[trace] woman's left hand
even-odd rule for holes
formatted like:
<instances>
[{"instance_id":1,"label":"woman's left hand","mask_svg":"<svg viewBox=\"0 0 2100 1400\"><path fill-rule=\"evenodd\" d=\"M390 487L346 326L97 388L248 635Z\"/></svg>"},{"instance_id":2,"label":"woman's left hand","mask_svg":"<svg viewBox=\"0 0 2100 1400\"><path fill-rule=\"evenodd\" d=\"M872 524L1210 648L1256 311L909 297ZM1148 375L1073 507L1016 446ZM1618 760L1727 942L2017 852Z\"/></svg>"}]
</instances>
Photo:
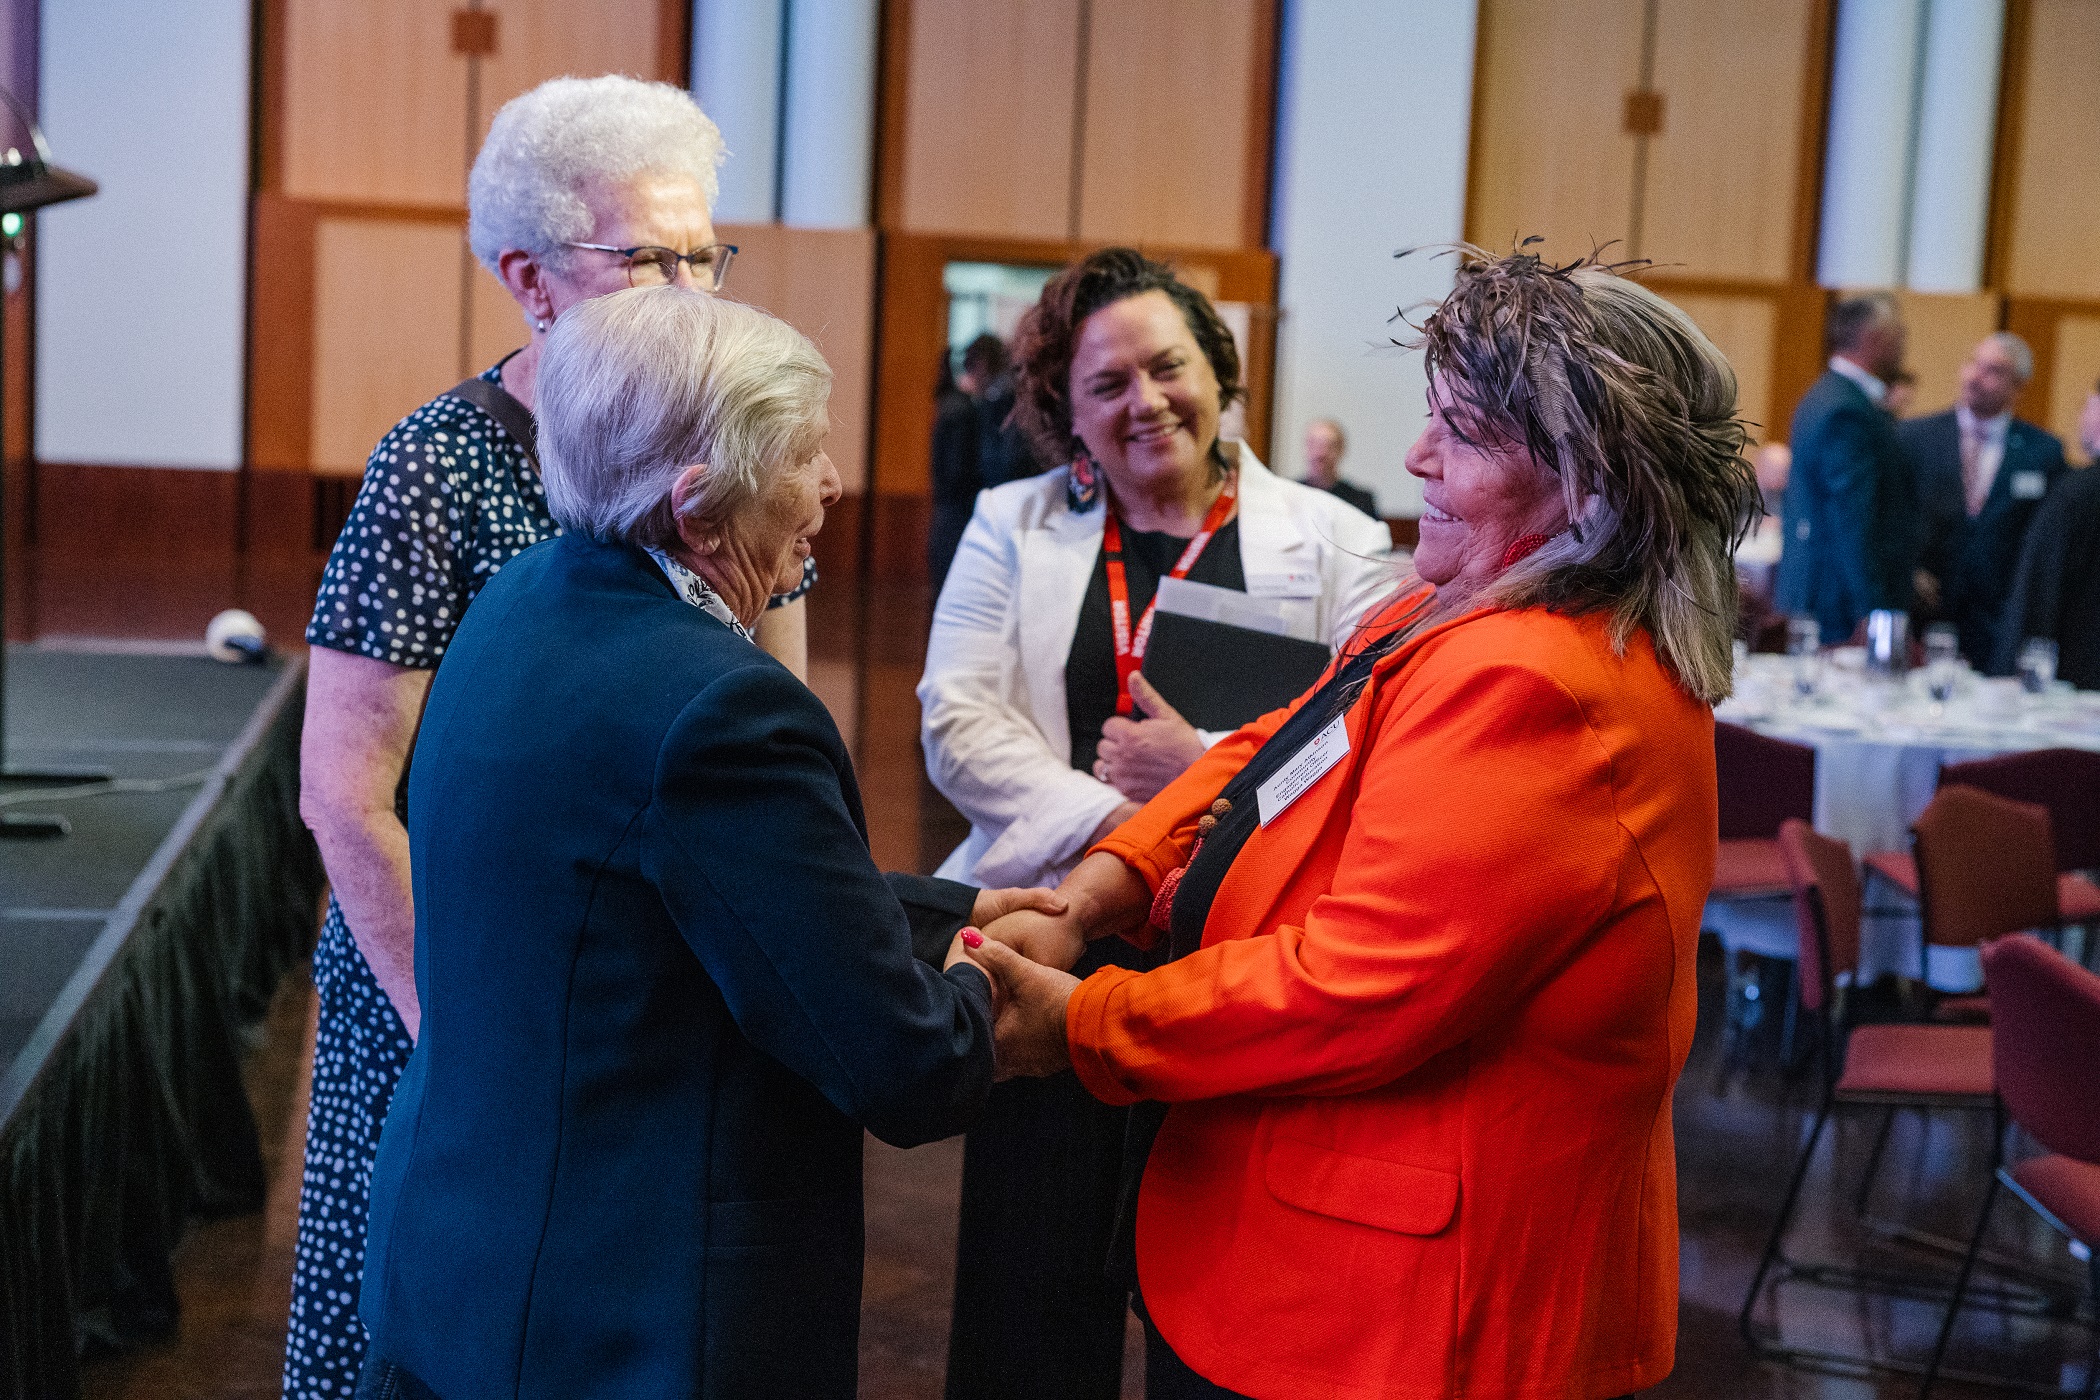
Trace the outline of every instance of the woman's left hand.
<instances>
[{"instance_id":1,"label":"woman's left hand","mask_svg":"<svg viewBox=\"0 0 2100 1400\"><path fill-rule=\"evenodd\" d=\"M1147 802L1203 755L1206 747L1197 731L1160 694L1141 673L1133 673L1128 685L1137 708L1147 717L1139 721L1114 715L1104 724L1093 774L1134 802Z\"/></svg>"},{"instance_id":2,"label":"woman's left hand","mask_svg":"<svg viewBox=\"0 0 2100 1400\"><path fill-rule=\"evenodd\" d=\"M1068 973L1044 967L993 939L986 939L968 951L969 959L990 975L994 989L995 1078L1003 1080L1015 1077L1044 1077L1071 1067L1066 1031L1066 1005L1080 981Z\"/></svg>"}]
</instances>

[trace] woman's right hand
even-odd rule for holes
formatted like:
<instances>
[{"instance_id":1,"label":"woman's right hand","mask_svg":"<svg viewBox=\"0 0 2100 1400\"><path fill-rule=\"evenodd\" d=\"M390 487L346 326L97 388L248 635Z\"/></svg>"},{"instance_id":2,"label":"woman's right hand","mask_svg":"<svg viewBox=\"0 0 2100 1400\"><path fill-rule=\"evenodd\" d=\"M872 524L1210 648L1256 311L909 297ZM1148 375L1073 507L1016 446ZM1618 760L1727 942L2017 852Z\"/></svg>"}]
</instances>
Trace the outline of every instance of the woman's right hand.
<instances>
[{"instance_id":1,"label":"woman's right hand","mask_svg":"<svg viewBox=\"0 0 2100 1400\"><path fill-rule=\"evenodd\" d=\"M1067 971L1077 963L1089 940L1129 932L1140 926L1150 909L1151 893L1143 878L1116 856L1100 851L1085 858L1057 889L1068 902L1067 912L1054 916L1023 909L986 926L982 933L1046 967Z\"/></svg>"}]
</instances>

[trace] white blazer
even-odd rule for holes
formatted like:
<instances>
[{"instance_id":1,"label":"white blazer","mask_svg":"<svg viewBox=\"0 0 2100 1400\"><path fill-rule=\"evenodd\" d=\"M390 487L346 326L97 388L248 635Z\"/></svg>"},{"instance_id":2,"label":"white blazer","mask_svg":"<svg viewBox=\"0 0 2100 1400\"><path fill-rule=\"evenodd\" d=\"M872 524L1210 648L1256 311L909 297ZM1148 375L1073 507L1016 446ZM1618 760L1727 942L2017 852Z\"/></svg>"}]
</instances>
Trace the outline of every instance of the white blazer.
<instances>
[{"instance_id":1,"label":"white blazer","mask_svg":"<svg viewBox=\"0 0 2100 1400\"><path fill-rule=\"evenodd\" d=\"M932 782L972 823L971 836L942 863L938 875L988 887L1053 885L1079 860L1087 838L1123 799L1116 789L1072 767L1064 670L1100 546L1107 512L1099 507L1075 514L1068 506L1066 468L982 491L936 606L925 668L917 693L922 706L922 738ZM1331 494L1272 475L1242 442L1224 443L1239 463L1239 541L1249 594L1303 598L1313 608L1317 635L1336 641L1397 581L1387 528Z\"/></svg>"}]
</instances>

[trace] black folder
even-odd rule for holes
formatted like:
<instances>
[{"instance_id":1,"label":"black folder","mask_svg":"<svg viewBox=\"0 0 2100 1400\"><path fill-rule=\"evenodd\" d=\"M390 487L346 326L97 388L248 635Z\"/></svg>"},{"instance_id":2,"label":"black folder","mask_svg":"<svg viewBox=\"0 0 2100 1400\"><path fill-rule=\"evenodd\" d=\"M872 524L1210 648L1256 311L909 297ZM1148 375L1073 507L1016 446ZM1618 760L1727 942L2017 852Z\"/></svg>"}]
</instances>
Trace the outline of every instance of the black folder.
<instances>
[{"instance_id":1,"label":"black folder","mask_svg":"<svg viewBox=\"0 0 2100 1400\"><path fill-rule=\"evenodd\" d=\"M1330 662L1333 652L1324 644L1161 610L1155 613L1141 672L1190 724L1209 731L1231 730L1287 704L1312 687Z\"/></svg>"}]
</instances>

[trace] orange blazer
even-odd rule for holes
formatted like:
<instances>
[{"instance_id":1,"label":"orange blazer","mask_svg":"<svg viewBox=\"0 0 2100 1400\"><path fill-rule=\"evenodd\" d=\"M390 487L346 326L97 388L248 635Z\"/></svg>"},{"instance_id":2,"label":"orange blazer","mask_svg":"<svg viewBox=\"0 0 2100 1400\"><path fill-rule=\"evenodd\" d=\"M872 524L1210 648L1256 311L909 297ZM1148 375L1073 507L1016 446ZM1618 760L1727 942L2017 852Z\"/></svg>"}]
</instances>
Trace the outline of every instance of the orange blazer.
<instances>
[{"instance_id":1,"label":"orange blazer","mask_svg":"<svg viewBox=\"0 0 2100 1400\"><path fill-rule=\"evenodd\" d=\"M1087 1089L1110 1104L1152 1099L1172 1104L1142 1180L1136 1245L1144 1300L1163 1336L1204 1377L1255 1397L1611 1397L1653 1385L1673 1366L1678 1283L1672 1092L1695 1030L1695 945L1718 846L1712 712L1672 681L1643 633L1616 655L1602 620L1526 610L1480 612L1427 629L1386 659L1347 717L1348 754L1245 845L1217 894L1199 952L1149 973L1103 968L1075 990L1066 1018L1073 1063ZM1188 855L1197 817L1289 710L1231 735L1103 843L1153 886ZM1411 607L1403 599L1373 626L1390 628Z\"/></svg>"}]
</instances>

